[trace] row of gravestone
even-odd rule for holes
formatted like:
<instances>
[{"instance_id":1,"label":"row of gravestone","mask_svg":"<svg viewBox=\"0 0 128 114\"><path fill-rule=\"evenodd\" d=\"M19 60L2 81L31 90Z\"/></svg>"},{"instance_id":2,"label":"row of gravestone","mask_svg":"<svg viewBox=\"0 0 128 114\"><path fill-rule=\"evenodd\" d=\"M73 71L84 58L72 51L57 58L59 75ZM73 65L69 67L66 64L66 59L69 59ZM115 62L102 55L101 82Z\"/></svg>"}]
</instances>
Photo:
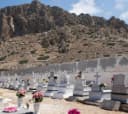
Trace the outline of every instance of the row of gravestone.
<instances>
[{"instance_id":1,"label":"row of gravestone","mask_svg":"<svg viewBox=\"0 0 128 114\"><path fill-rule=\"evenodd\" d=\"M49 79L48 86L46 82L45 85L43 81L43 83L39 83L41 79L41 77L38 77L35 75L34 74L31 80L31 81L26 78L28 80L23 80L17 76L13 77L3 77L3 80L1 77L0 87L14 89L19 89L21 87L26 89L30 88L37 89L41 89L39 90L45 89L44 91L44 95L47 96L49 96L55 98L67 98L71 96L86 96L90 97L91 100L97 100L110 98L110 92L112 91L108 90L106 91L100 88L99 85L99 80L100 76L97 74L95 75L96 79L96 80L92 87L92 91L91 92L91 87L88 86L85 79L82 79L81 73L79 74L78 75L74 82L75 83L72 83L70 78L72 77L67 74L60 74L60 76L55 76L53 72L51 72Z\"/></svg>"},{"instance_id":2,"label":"row of gravestone","mask_svg":"<svg viewBox=\"0 0 128 114\"><path fill-rule=\"evenodd\" d=\"M41 79L35 77L33 78L34 77L24 79L23 77L16 76L12 77L14 76L9 77L11 76L5 76L7 77L3 76L3 78L1 75L0 80L0 87L3 88L12 89L16 90L22 88L24 88L28 90L30 88L37 88L38 86L41 82L40 80L44 81L42 80L44 79L39 78Z\"/></svg>"},{"instance_id":3,"label":"row of gravestone","mask_svg":"<svg viewBox=\"0 0 128 114\"><path fill-rule=\"evenodd\" d=\"M55 75L51 75L50 78L47 89L44 95L48 97L57 98L68 98L72 96L79 96L88 98L93 101L99 100L110 99L111 97L111 91L110 89L104 90L106 89L102 88L98 85L100 85L99 78L101 77L97 74L95 75L96 79L95 83L91 84L92 86L92 87L88 85L87 86L86 80L81 78L82 77L78 75L75 80L74 84L70 83L69 80L65 78L66 79L59 79L59 83L57 83L57 81L56 77L53 76Z\"/></svg>"},{"instance_id":4,"label":"row of gravestone","mask_svg":"<svg viewBox=\"0 0 128 114\"><path fill-rule=\"evenodd\" d=\"M112 93L111 95L111 90L107 89L101 89L99 86L99 80L100 76L97 74L95 75L96 79L95 83L93 84L91 88L87 85L85 80L80 77L79 77L76 79L74 84L70 82L70 76L66 75L67 76L61 75L58 79L55 75L54 77L54 73L50 73L52 74L50 75L48 85L45 84L45 88L46 90L44 95L47 96L49 96L55 98L67 98L74 95L83 96L89 96L90 100L95 101L95 100L99 100L110 99L112 96L112 100L116 100L121 102L124 103L128 103L128 76L122 75L124 74L115 75L114 77L112 89ZM35 77L33 77L33 81L31 84L30 80L21 80L18 76L16 77L10 77L12 78L6 77L0 78L0 87L4 87L9 88L10 86L15 89L17 89L20 87L27 88L28 85L32 85L32 88L39 89L39 81L42 79L38 79L35 75ZM40 89L42 89L42 86L40 86Z\"/></svg>"}]
</instances>

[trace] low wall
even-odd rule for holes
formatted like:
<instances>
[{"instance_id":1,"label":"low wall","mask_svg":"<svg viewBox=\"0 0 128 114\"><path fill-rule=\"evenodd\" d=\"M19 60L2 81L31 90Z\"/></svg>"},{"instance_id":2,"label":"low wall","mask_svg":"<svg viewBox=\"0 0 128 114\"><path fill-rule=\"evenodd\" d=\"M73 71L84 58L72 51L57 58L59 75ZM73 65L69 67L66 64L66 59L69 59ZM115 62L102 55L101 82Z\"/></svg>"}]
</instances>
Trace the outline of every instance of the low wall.
<instances>
[{"instance_id":1,"label":"low wall","mask_svg":"<svg viewBox=\"0 0 128 114\"><path fill-rule=\"evenodd\" d=\"M9 72L1 73L1 75L14 75L15 72L16 75L23 76L31 76L35 75L38 76L42 76L47 77L49 74L49 72L53 72L57 75L59 76L60 74L65 72L73 77L77 75L78 71L82 71L82 76L86 78L88 80L94 80L95 77L94 76L96 73L97 71L101 77L100 79L102 83L103 82L110 84L111 82L111 78L112 78L114 74L118 74L120 73L128 75L128 56L121 56L119 57L101 58L90 60L81 61L77 62L66 63L60 64L53 64L42 67L31 68L24 70L20 71L16 71L12 73L12 74Z\"/></svg>"}]
</instances>

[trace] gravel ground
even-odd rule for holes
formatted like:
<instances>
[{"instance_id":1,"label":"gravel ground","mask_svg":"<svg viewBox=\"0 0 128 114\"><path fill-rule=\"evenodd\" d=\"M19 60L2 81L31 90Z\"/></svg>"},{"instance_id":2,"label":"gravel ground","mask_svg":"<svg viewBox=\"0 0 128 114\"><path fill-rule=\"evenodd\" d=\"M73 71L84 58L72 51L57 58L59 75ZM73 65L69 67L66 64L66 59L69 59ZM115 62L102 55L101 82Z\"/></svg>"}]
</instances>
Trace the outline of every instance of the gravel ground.
<instances>
[{"instance_id":1,"label":"gravel ground","mask_svg":"<svg viewBox=\"0 0 128 114\"><path fill-rule=\"evenodd\" d=\"M44 98L44 99L40 106L40 114L67 114L68 110L73 108L77 108L81 113L82 114L128 114L128 113L122 112L109 111L101 109L98 107L87 105L82 104L75 102L68 102L64 100L60 100L47 98ZM11 99L13 100L8 103L0 104L1 109L3 107L1 106L6 106L14 104L16 105L16 99L17 101L16 93L15 91L4 89L0 89L0 96L2 96L2 97ZM32 111L33 109L33 103L30 101L32 96L30 95L32 94L27 94L25 98L24 99L24 104L28 103L28 101L30 105L30 109L28 109Z\"/></svg>"}]
</instances>

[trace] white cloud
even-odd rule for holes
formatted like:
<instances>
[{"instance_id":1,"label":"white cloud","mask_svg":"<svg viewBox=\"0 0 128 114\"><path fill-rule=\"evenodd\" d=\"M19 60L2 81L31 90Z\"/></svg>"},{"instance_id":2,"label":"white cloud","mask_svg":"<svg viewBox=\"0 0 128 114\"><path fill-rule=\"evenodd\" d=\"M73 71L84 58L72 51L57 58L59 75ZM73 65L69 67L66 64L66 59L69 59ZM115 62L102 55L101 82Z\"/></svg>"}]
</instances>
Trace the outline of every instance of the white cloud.
<instances>
[{"instance_id":1,"label":"white cloud","mask_svg":"<svg viewBox=\"0 0 128 114\"><path fill-rule=\"evenodd\" d=\"M128 0L115 0L115 8L119 10L123 10L127 7L128 1Z\"/></svg>"},{"instance_id":2,"label":"white cloud","mask_svg":"<svg viewBox=\"0 0 128 114\"><path fill-rule=\"evenodd\" d=\"M120 19L122 19L128 23L128 11L125 11L127 12L123 12L120 16Z\"/></svg>"},{"instance_id":3,"label":"white cloud","mask_svg":"<svg viewBox=\"0 0 128 114\"><path fill-rule=\"evenodd\" d=\"M69 11L72 13L76 13L78 16L81 12L82 13L88 14L87 13L92 15L100 13L102 10L96 5L96 1L94 0L79 0L78 2L72 5L72 9Z\"/></svg>"}]
</instances>

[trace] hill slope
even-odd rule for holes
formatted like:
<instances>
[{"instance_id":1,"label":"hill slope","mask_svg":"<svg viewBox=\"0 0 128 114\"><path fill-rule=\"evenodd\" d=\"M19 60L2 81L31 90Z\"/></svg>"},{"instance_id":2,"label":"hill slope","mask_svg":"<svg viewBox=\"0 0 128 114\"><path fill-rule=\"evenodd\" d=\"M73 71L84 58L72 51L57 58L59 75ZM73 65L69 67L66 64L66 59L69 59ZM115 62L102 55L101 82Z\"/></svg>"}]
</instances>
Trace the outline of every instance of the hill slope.
<instances>
[{"instance_id":1,"label":"hill slope","mask_svg":"<svg viewBox=\"0 0 128 114\"><path fill-rule=\"evenodd\" d=\"M1 62L0 68L1 70L21 68L32 67L37 66L43 64L59 62L76 61L84 59L91 59L101 57L106 57L124 54L128 54L128 26L125 22L113 17L108 20L101 17L91 16L87 14L82 14L78 16L69 13L60 8L47 6L38 2L34 1L30 4L26 4L18 6L7 7L0 10L0 64Z\"/></svg>"}]
</instances>

